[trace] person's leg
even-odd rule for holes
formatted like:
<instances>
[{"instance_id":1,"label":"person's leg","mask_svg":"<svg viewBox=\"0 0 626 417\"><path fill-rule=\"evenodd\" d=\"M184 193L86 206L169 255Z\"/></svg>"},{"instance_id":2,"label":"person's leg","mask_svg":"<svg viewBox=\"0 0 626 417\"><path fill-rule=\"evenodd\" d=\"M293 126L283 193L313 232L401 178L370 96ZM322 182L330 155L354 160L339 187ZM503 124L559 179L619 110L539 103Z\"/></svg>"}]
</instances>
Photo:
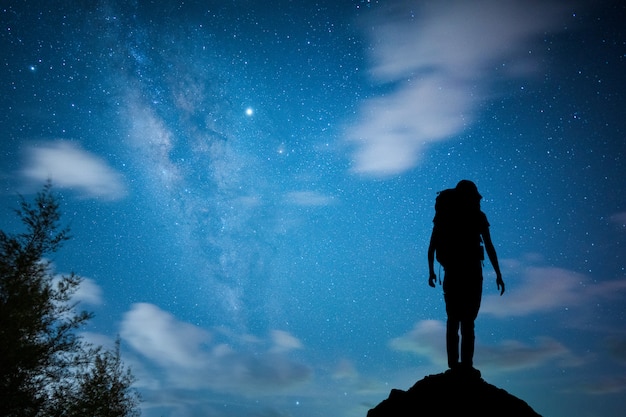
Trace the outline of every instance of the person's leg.
<instances>
[{"instance_id":1,"label":"person's leg","mask_svg":"<svg viewBox=\"0 0 626 417\"><path fill-rule=\"evenodd\" d=\"M446 337L446 343L448 363L449 368L453 369L457 367L459 362L459 321L449 316L447 320Z\"/></svg>"},{"instance_id":2,"label":"person's leg","mask_svg":"<svg viewBox=\"0 0 626 417\"><path fill-rule=\"evenodd\" d=\"M470 276L473 278L468 283L469 285L465 288L466 296L464 300L460 323L461 337L461 365L465 368L473 368L473 358L475 347L475 322L480 308L482 295L482 273L481 268L477 267Z\"/></svg>"},{"instance_id":3,"label":"person's leg","mask_svg":"<svg viewBox=\"0 0 626 417\"><path fill-rule=\"evenodd\" d=\"M452 291L449 284L451 280L444 281L444 297L447 317L446 328L446 344L448 363L449 368L452 369L457 367L459 362L459 330L460 322L458 313L459 305L459 300L455 291ZM446 278L448 278L448 274L446 274Z\"/></svg>"},{"instance_id":4,"label":"person's leg","mask_svg":"<svg viewBox=\"0 0 626 417\"><path fill-rule=\"evenodd\" d=\"M469 368L473 367L473 359L475 339L474 323L474 319L465 319L460 322L461 336L461 365L465 368Z\"/></svg>"}]
</instances>

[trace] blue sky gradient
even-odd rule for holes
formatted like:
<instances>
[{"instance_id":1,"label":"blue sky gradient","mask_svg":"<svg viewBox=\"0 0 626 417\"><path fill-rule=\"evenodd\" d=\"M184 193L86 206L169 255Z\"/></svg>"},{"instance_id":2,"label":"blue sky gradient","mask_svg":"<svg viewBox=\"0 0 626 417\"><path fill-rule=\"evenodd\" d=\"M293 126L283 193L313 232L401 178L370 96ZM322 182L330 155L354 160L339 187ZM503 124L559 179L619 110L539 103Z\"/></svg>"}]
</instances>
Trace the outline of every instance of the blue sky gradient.
<instances>
[{"instance_id":1,"label":"blue sky gradient","mask_svg":"<svg viewBox=\"0 0 626 417\"><path fill-rule=\"evenodd\" d=\"M144 416L363 416L394 388L407 389L419 378L446 370L444 305L440 286L429 288L426 255L437 192L467 177L478 184L508 291L500 298L491 266L486 265L482 308L477 321L476 366L487 381L527 401L539 414L554 416L618 415L626 406L626 281L625 270L626 204L624 200L626 110L626 6L617 1L317 1L251 1L127 2L110 0L78 6L73 2L27 2L0 7L1 106L0 225L4 231L19 230L12 212L20 193L28 198L51 178L73 237L53 259L57 273L75 272L85 278L76 300L97 315L83 333L85 339L108 346L120 335L123 358L137 377Z\"/></svg>"}]
</instances>

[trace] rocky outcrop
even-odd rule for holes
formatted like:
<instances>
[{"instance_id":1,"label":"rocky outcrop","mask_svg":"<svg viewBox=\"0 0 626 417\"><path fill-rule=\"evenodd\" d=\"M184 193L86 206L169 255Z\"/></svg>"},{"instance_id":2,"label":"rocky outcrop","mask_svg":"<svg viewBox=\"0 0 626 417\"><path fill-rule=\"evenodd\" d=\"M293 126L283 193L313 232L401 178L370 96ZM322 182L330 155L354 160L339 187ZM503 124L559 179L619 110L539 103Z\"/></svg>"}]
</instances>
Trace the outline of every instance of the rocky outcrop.
<instances>
[{"instance_id":1,"label":"rocky outcrop","mask_svg":"<svg viewBox=\"0 0 626 417\"><path fill-rule=\"evenodd\" d=\"M454 416L497 417L505 416L510 417L541 417L527 403L503 390L485 382L478 371L471 372L449 371L441 374L426 376L407 391L393 389L388 398L369 411L366 417L422 417L435 416L439 417Z\"/></svg>"}]
</instances>

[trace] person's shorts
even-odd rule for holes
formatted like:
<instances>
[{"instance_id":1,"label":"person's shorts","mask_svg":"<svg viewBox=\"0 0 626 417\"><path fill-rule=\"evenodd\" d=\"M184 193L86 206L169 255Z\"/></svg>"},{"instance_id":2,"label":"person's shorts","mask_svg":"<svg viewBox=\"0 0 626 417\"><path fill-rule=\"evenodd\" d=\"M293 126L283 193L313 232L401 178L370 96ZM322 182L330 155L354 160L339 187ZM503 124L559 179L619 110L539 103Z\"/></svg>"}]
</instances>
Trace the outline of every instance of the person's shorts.
<instances>
[{"instance_id":1,"label":"person's shorts","mask_svg":"<svg viewBox=\"0 0 626 417\"><path fill-rule=\"evenodd\" d=\"M475 320L478 314L481 302L482 292L482 263L480 261L453 268L448 267L445 271L443 286L444 296L448 318L459 320Z\"/></svg>"}]
</instances>

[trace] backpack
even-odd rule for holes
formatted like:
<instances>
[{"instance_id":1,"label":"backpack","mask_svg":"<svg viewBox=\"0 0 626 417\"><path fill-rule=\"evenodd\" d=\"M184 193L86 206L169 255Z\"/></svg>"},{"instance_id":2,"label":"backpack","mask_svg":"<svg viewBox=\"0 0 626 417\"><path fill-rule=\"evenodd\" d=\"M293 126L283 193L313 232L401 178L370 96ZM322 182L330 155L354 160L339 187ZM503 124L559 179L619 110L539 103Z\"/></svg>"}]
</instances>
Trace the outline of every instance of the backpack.
<instances>
[{"instance_id":1,"label":"backpack","mask_svg":"<svg viewBox=\"0 0 626 417\"><path fill-rule=\"evenodd\" d=\"M484 216L480 209L480 203L469 201L465 195L456 188L451 188L438 192L435 202L435 211L433 236L435 248L436 259L444 268L458 262L484 259L484 250L482 246L481 229L481 223Z\"/></svg>"}]
</instances>

